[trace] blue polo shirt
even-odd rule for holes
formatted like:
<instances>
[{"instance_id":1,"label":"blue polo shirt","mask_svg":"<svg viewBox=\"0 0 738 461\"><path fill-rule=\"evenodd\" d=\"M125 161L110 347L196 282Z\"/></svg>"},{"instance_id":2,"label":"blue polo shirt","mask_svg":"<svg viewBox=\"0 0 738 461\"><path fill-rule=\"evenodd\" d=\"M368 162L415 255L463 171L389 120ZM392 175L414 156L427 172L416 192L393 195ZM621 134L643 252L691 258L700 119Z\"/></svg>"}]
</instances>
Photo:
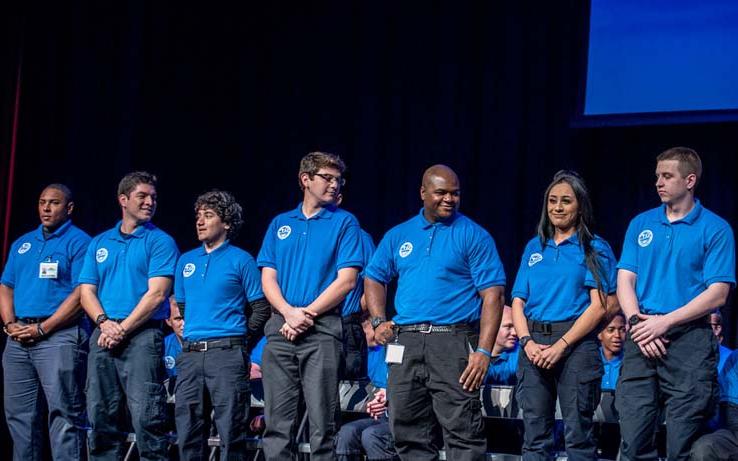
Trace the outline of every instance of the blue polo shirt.
<instances>
[{"instance_id":1,"label":"blue polo shirt","mask_svg":"<svg viewBox=\"0 0 738 461\"><path fill-rule=\"evenodd\" d=\"M525 301L525 314L528 320L543 322L555 322L570 321L579 317L591 303L590 289L597 288L594 275L587 267L584 252L576 233L557 245L551 238L542 246L539 237L532 238L525 247L511 296ZM598 255L601 268L600 278L603 291L608 294L616 292L616 260L610 246L596 235L591 244Z\"/></svg>"},{"instance_id":2,"label":"blue polo shirt","mask_svg":"<svg viewBox=\"0 0 738 461\"><path fill-rule=\"evenodd\" d=\"M224 337L244 337L247 329L247 321L244 309L247 302L252 302L264 297L261 287L260 274L252 255L226 241L208 254L203 245L182 255L179 259L175 276L175 300L185 304L186 318L183 335L185 340L196 341Z\"/></svg>"},{"instance_id":3,"label":"blue polo shirt","mask_svg":"<svg viewBox=\"0 0 738 461\"><path fill-rule=\"evenodd\" d=\"M428 322L440 325L446 325L472 322L480 319L481 305L480 291L493 286L505 286L505 274L493 239L486 230L462 214L457 212L449 221L433 223L426 220L422 208L419 214L388 231L380 243L365 273L367 277L379 283L388 284L393 278L398 277L395 305L397 313L393 320L400 326Z\"/></svg>"},{"instance_id":4,"label":"blue polo shirt","mask_svg":"<svg viewBox=\"0 0 738 461\"><path fill-rule=\"evenodd\" d=\"M616 356L611 360L607 360L600 346L600 355L604 368L604 373L602 377L601 386L601 390L615 390L616 388L622 364L623 357L622 353Z\"/></svg>"},{"instance_id":5,"label":"blue polo shirt","mask_svg":"<svg viewBox=\"0 0 738 461\"><path fill-rule=\"evenodd\" d=\"M346 297L344 303L341 316L346 317L361 311L360 301L364 291L364 286L363 282L364 278L364 270L358 276L356 286ZM361 228L362 257L363 267L366 267L369 263L375 249L375 246L371 235L362 229Z\"/></svg>"},{"instance_id":6,"label":"blue polo shirt","mask_svg":"<svg viewBox=\"0 0 738 461\"><path fill-rule=\"evenodd\" d=\"M515 385L517 381L516 374L520 347L517 343L513 349L504 351L497 359L490 363L485 381L486 384L497 385Z\"/></svg>"},{"instance_id":7,"label":"blue polo shirt","mask_svg":"<svg viewBox=\"0 0 738 461\"><path fill-rule=\"evenodd\" d=\"M91 237L68 220L45 239L42 226L22 236L11 245L6 264L0 282L7 287L13 289L13 300L16 317L42 317L51 316L75 288L84 259L84 255ZM55 278L42 278L42 263L57 263L57 273Z\"/></svg>"},{"instance_id":8,"label":"blue polo shirt","mask_svg":"<svg viewBox=\"0 0 738 461\"><path fill-rule=\"evenodd\" d=\"M719 373L720 373L724 367L725 363L726 363L727 359L733 351L733 350L730 349L720 344L719 349L718 374Z\"/></svg>"},{"instance_id":9,"label":"blue polo shirt","mask_svg":"<svg viewBox=\"0 0 738 461\"><path fill-rule=\"evenodd\" d=\"M114 227L93 238L87 250L82 271L79 277L79 284L97 285L97 296L106 314L113 319L126 318L136 306L148 289L148 282L151 277L169 277L173 278L178 255L178 250L174 241L170 236L151 223L146 223L137 227L133 233L124 236L120 231L121 221ZM152 317L157 320L168 319L169 300L165 299Z\"/></svg>"},{"instance_id":10,"label":"blue polo shirt","mask_svg":"<svg viewBox=\"0 0 738 461\"><path fill-rule=\"evenodd\" d=\"M641 213L632 220L627 230L620 260L617 267L637 274L635 289L641 311L647 314L667 314L685 305L713 283L722 282L735 286L735 244L732 230L727 222L704 207L697 199L693 208L687 216L670 223L667 218L665 205Z\"/></svg>"},{"instance_id":11,"label":"blue polo shirt","mask_svg":"<svg viewBox=\"0 0 738 461\"><path fill-rule=\"evenodd\" d=\"M368 348L367 363L367 368L370 381L375 387L387 389L387 382L388 368L385 359L385 347L381 345L373 346Z\"/></svg>"},{"instance_id":12,"label":"blue polo shirt","mask_svg":"<svg viewBox=\"0 0 738 461\"><path fill-rule=\"evenodd\" d=\"M359 224L355 217L343 209L332 207L323 208L320 212L308 219L302 212L302 202L295 209L279 215L273 219L266 233L257 261L258 267L268 267L277 270L277 282L287 303L294 307L306 307L316 299L337 277L338 270L351 267L361 269L363 265L362 258L362 248Z\"/></svg>"},{"instance_id":13,"label":"blue polo shirt","mask_svg":"<svg viewBox=\"0 0 738 461\"><path fill-rule=\"evenodd\" d=\"M731 353L726 360L723 368L719 375L718 379L721 393L721 401L738 405L738 350Z\"/></svg>"},{"instance_id":14,"label":"blue polo shirt","mask_svg":"<svg viewBox=\"0 0 738 461\"><path fill-rule=\"evenodd\" d=\"M182 347L178 338L174 332L164 338L164 355L163 359L168 378L177 376L176 361L179 355L182 351Z\"/></svg>"},{"instance_id":15,"label":"blue polo shirt","mask_svg":"<svg viewBox=\"0 0 738 461\"><path fill-rule=\"evenodd\" d=\"M263 350L267 342L267 337L264 335L252 350L250 354L250 361L255 364L262 366L262 360Z\"/></svg>"}]
</instances>

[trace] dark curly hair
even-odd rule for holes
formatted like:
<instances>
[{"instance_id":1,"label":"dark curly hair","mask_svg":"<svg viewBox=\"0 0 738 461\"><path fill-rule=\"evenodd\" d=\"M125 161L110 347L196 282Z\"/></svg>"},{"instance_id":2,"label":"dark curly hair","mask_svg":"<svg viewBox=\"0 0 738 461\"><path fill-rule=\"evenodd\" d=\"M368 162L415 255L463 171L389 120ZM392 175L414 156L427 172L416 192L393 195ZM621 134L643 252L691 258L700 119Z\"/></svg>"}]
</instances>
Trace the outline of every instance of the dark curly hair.
<instances>
[{"instance_id":1,"label":"dark curly hair","mask_svg":"<svg viewBox=\"0 0 738 461\"><path fill-rule=\"evenodd\" d=\"M225 224L230 226L227 232L227 236L230 240L235 237L243 224L242 209L232 194L226 191L222 191L215 189L200 195L197 199L194 206L195 213L202 209L209 209L215 212Z\"/></svg>"}]
</instances>

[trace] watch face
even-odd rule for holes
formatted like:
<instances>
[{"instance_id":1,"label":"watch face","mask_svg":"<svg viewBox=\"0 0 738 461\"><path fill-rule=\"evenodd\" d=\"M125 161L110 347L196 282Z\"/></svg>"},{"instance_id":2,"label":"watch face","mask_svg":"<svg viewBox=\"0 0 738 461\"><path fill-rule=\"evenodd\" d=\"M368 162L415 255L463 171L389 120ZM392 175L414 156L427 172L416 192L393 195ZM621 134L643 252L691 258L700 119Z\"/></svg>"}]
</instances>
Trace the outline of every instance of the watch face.
<instances>
[{"instance_id":1,"label":"watch face","mask_svg":"<svg viewBox=\"0 0 738 461\"><path fill-rule=\"evenodd\" d=\"M634 315L629 318L628 322L631 326L637 324L639 321L640 320L638 316L636 315Z\"/></svg>"}]
</instances>

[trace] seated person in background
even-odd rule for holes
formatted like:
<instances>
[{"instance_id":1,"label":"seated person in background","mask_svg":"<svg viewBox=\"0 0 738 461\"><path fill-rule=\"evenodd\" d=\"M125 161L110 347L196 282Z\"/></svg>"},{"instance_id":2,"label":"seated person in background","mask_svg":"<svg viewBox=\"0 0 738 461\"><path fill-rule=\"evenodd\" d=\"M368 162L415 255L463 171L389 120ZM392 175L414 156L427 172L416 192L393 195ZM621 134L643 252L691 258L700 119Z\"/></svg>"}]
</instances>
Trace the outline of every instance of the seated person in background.
<instances>
[{"instance_id":1,"label":"seated person in background","mask_svg":"<svg viewBox=\"0 0 738 461\"><path fill-rule=\"evenodd\" d=\"M390 431L389 422L386 411L387 407L386 389L387 385L387 366L385 362L385 347L376 343L374 336L374 330L366 317L362 323L368 346L368 372L371 384L378 388L372 400L366 403L366 411L371 417L357 420L343 425L336 436L336 453L338 461L345 461L362 460L362 453L365 453L367 461L382 460L392 460L399 459L394 448L394 441Z\"/></svg>"},{"instance_id":2,"label":"seated person in background","mask_svg":"<svg viewBox=\"0 0 738 461\"><path fill-rule=\"evenodd\" d=\"M710 314L710 324L715 335L717 337L720 344L719 349L718 372L719 374L721 372L728 357L733 351L723 345L724 336L723 335L722 316L719 309Z\"/></svg>"},{"instance_id":3,"label":"seated person in background","mask_svg":"<svg viewBox=\"0 0 738 461\"><path fill-rule=\"evenodd\" d=\"M503 310L503 314L500 326L492 352L492 359L490 363L485 381L486 384L501 385L516 385L516 373L519 349L518 344L518 337L513 324L511 307L506 305Z\"/></svg>"},{"instance_id":4,"label":"seated person in background","mask_svg":"<svg viewBox=\"0 0 738 461\"><path fill-rule=\"evenodd\" d=\"M605 328L598 334L598 338L601 344L600 349L600 353L604 367L604 374L602 377L601 390L615 390L621 368L623 355L623 344L626 334L625 317L622 311L618 311L606 317Z\"/></svg>"},{"instance_id":5,"label":"seated person in background","mask_svg":"<svg viewBox=\"0 0 738 461\"><path fill-rule=\"evenodd\" d=\"M267 340L266 336L263 336L256 345L250 354L250 360L251 364L250 371L250 379L253 380L262 378L262 370L261 366L262 362L262 353Z\"/></svg>"},{"instance_id":6,"label":"seated person in background","mask_svg":"<svg viewBox=\"0 0 738 461\"><path fill-rule=\"evenodd\" d=\"M169 382L167 386L168 395L173 395L173 386L176 379L176 360L182 350L184 321L177 304L173 295L169 298L170 310L170 314L169 318L165 320L166 324L174 331L164 338L164 362Z\"/></svg>"},{"instance_id":7,"label":"seated person in background","mask_svg":"<svg viewBox=\"0 0 738 461\"><path fill-rule=\"evenodd\" d=\"M720 387L721 400L719 409L720 417L719 429L715 432L701 437L691 446L690 461L738 460L738 351L733 351L727 359L718 379Z\"/></svg>"}]
</instances>

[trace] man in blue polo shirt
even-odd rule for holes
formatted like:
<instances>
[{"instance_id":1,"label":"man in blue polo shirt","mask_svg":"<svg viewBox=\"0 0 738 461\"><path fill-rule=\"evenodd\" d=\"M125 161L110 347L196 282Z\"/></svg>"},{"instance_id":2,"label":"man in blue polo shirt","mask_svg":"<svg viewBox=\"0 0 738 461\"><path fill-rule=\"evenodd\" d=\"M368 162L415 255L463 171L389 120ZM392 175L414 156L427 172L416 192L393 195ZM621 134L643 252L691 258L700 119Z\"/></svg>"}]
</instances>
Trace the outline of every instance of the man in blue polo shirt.
<instances>
[{"instance_id":1,"label":"man in blue polo shirt","mask_svg":"<svg viewBox=\"0 0 738 461\"><path fill-rule=\"evenodd\" d=\"M341 378L347 380L359 380L367 378L367 343L362 325L362 299L364 291L363 282L363 272L358 276L355 288L346 296L342 311L343 342L344 352L344 366ZM362 229L361 231L362 257L363 266L368 265L375 248L372 236Z\"/></svg>"},{"instance_id":2,"label":"man in blue polo shirt","mask_svg":"<svg viewBox=\"0 0 738 461\"><path fill-rule=\"evenodd\" d=\"M85 437L86 433L84 381L86 375L87 333L80 325L80 307L77 280L90 237L71 223L70 216L74 208L71 191L63 184L50 184L42 192L37 203L41 224L37 229L22 236L12 244L0 284L0 312L8 339L3 356L5 414L13 443L13 459L18 460L41 460L45 423L44 407L48 407L48 433L53 457L57 460L77 460L86 458Z\"/></svg>"},{"instance_id":3,"label":"man in blue polo shirt","mask_svg":"<svg viewBox=\"0 0 738 461\"><path fill-rule=\"evenodd\" d=\"M250 371L247 339L250 331L252 337L260 336L271 310L262 293L259 271L251 254L229 243L243 225L242 208L229 192L214 190L199 196L195 203L197 236L203 245L182 255L178 262L175 278L175 297L185 320L184 341L179 361L178 383L176 389L175 412L180 460L198 460L207 458L208 425L204 424L213 409L216 428L220 437L220 459L235 460L246 459L246 440L250 399L249 375Z\"/></svg>"},{"instance_id":4,"label":"man in blue polo shirt","mask_svg":"<svg viewBox=\"0 0 738 461\"><path fill-rule=\"evenodd\" d=\"M735 285L735 252L733 232L727 222L704 207L694 196L702 171L701 159L693 149L676 147L665 151L656 158L656 190L664 205L637 215L628 227L618 268L618 298L630 325L630 338L625 344L622 368L616 398L622 436L621 453L624 460L657 459L654 435L661 401L666 405L667 458L685 459L702 425L709 417L717 397L717 341L708 322L709 313L724 304L731 288Z\"/></svg>"},{"instance_id":5,"label":"man in blue polo shirt","mask_svg":"<svg viewBox=\"0 0 738 461\"><path fill-rule=\"evenodd\" d=\"M144 460L167 460L166 415L166 394L163 384L166 375L162 361L163 349L162 323L168 316L167 297L171 288L178 252L174 240L151 223L157 206L156 177L146 172L134 172L125 176L118 185L118 201L123 218L111 229L93 238L88 248L79 281L81 288L81 302L86 312L97 326L90 339L87 386L87 405L91 428L88 439L90 458L115 461L122 457L127 428L122 416L126 404L130 414L140 458Z\"/></svg>"},{"instance_id":6,"label":"man in blue polo shirt","mask_svg":"<svg viewBox=\"0 0 738 461\"><path fill-rule=\"evenodd\" d=\"M397 332L395 340L388 345L387 361L390 365L388 384L390 422L398 453L402 459L435 459L437 454L430 442L435 419L442 427L449 460L483 460L486 447L478 389L487 375L492 348L502 315L505 275L492 237L481 227L457 211L460 200L460 185L457 175L447 166L437 164L425 171L420 190L423 208L418 215L390 230L381 241L365 273L365 296L378 342L386 345ZM386 321L386 285L395 277L399 279L395 302L397 314L391 321Z\"/></svg>"},{"instance_id":7,"label":"man in blue polo shirt","mask_svg":"<svg viewBox=\"0 0 738 461\"><path fill-rule=\"evenodd\" d=\"M692 445L690 456L690 461L711 461L734 460L738 459L738 351L734 351L726 358L725 365L719 374L719 383L721 397L719 411L719 429L713 433L703 436Z\"/></svg>"},{"instance_id":8,"label":"man in blue polo shirt","mask_svg":"<svg viewBox=\"0 0 738 461\"><path fill-rule=\"evenodd\" d=\"M492 358L485 381L486 384L499 385L515 385L517 381L516 376L519 350L518 343L518 337L512 319L512 308L509 306L504 306L503 313L500 325L492 351Z\"/></svg>"},{"instance_id":9,"label":"man in blue polo shirt","mask_svg":"<svg viewBox=\"0 0 738 461\"><path fill-rule=\"evenodd\" d=\"M182 347L184 326L184 319L173 294L169 299L170 314L165 323L172 329L172 333L168 335L164 338L164 356L163 358L165 367L169 380L170 387L168 388L173 390L172 383L176 380L177 372L176 366L178 358L182 351Z\"/></svg>"},{"instance_id":10,"label":"man in blue polo shirt","mask_svg":"<svg viewBox=\"0 0 738 461\"><path fill-rule=\"evenodd\" d=\"M264 330L268 338L263 355L266 429L263 444L266 459L280 460L291 459L296 453L293 435L301 392L307 408L310 430L311 460L335 459L334 438L337 430L338 396L338 375L340 366L342 329L340 312L344 298L355 286L357 275L362 267L362 248L359 224L354 216L336 206L337 198L344 181L342 175L346 167L339 156L314 151L301 160L298 180L303 192L303 200L294 210L278 215L269 226L257 261L262 270L262 288L274 311Z\"/></svg>"}]
</instances>

